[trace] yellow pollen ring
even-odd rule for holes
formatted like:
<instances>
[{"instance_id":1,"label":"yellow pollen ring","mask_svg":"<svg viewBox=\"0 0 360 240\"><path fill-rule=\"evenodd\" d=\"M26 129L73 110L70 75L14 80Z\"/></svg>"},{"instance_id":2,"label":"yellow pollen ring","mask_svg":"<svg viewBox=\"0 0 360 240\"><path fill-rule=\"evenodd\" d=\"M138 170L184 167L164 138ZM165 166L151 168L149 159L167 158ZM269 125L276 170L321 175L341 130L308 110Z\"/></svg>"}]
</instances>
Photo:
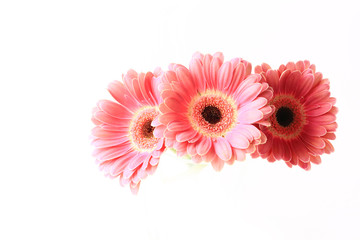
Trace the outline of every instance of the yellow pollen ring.
<instances>
[{"instance_id":1,"label":"yellow pollen ring","mask_svg":"<svg viewBox=\"0 0 360 240\"><path fill-rule=\"evenodd\" d=\"M270 103L270 105L274 105L276 110L275 111L270 118L271 126L267 128L273 135L286 140L290 140L295 138L299 136L303 128L306 123L306 115L303 106L299 100L292 95L288 94L282 94L274 97ZM276 115L277 111L282 107L285 107L291 110L294 116L293 120L289 126L282 126L277 122Z\"/></svg>"},{"instance_id":2,"label":"yellow pollen ring","mask_svg":"<svg viewBox=\"0 0 360 240\"><path fill-rule=\"evenodd\" d=\"M192 127L196 131L204 136L215 138L224 136L236 125L237 119L237 106L235 101L232 97L225 94L219 91L215 90L207 90L207 91L200 93L193 98L190 103L188 109L187 116ZM216 108L220 111L221 115L220 121L214 124L207 122L202 115L202 111L209 106L211 106Z\"/></svg>"},{"instance_id":3,"label":"yellow pollen ring","mask_svg":"<svg viewBox=\"0 0 360 240\"><path fill-rule=\"evenodd\" d=\"M146 107L139 108L135 113L132 118L130 123L128 135L134 149L139 152L152 152L155 148L159 140L160 139L153 137L155 136L150 137L148 132L143 131L148 130L149 122L153 120L159 113L158 107L148 106L144 106Z\"/></svg>"}]
</instances>

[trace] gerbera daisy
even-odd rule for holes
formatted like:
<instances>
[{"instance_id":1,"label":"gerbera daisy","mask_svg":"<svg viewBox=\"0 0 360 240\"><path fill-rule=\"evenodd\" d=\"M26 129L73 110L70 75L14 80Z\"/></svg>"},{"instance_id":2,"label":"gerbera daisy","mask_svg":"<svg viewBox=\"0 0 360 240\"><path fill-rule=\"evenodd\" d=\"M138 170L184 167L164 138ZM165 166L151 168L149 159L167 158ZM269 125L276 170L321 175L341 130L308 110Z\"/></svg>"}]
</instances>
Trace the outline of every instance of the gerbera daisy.
<instances>
[{"instance_id":1,"label":"gerbera daisy","mask_svg":"<svg viewBox=\"0 0 360 240\"><path fill-rule=\"evenodd\" d=\"M129 184L133 193L137 193L141 180L154 171L158 164L161 153L165 150L164 138L153 136L156 129L152 124L153 120L157 118L159 114L158 106L161 99L158 89L160 78L160 69L156 69L154 73L149 72L139 74L133 70L129 70L123 78L124 83L117 81L110 83L108 87L109 92L117 102L106 100L102 100L98 102L97 106L94 110L92 119L96 126L92 131L92 135L93 139L92 143L95 148L94 155L100 167L106 175L114 178L119 176L121 185Z\"/></svg>"},{"instance_id":2,"label":"gerbera daisy","mask_svg":"<svg viewBox=\"0 0 360 240\"><path fill-rule=\"evenodd\" d=\"M217 53L213 55L204 55L197 53L193 56L189 69L179 64L171 64L168 71L163 75L163 89L161 94L164 102L160 106L161 115L155 125L163 124L166 128L164 132L166 145L175 149L180 156L187 154L196 162L205 161L211 162L215 170L221 170L225 162L231 164L236 160L244 160L246 153L255 151L254 145L264 142L266 137L252 124L269 124L264 119L272 113L272 108L266 104L272 96L272 92L267 83L262 83L260 74L250 75L251 69L251 64L241 59L236 58L224 63L223 53Z\"/></svg>"},{"instance_id":3,"label":"gerbera daisy","mask_svg":"<svg viewBox=\"0 0 360 240\"><path fill-rule=\"evenodd\" d=\"M311 162L317 164L321 162L320 155L324 153L330 153L335 150L329 140L335 140L335 131L337 127L336 116L338 109L334 106L336 99L330 96L328 79L323 79L322 73L316 72L315 66L308 61L300 61L296 63L290 62L286 65L281 65L278 70L272 70L269 65L263 64L255 68L255 72L261 74L264 80L273 88L274 92L273 98L270 102L276 109L270 118L271 126L260 126L260 129L267 135L267 142L257 147L257 152L253 156L259 155L263 158L267 158L271 162L283 159L289 167L297 165L306 170L310 170L311 166Z\"/></svg>"}]
</instances>

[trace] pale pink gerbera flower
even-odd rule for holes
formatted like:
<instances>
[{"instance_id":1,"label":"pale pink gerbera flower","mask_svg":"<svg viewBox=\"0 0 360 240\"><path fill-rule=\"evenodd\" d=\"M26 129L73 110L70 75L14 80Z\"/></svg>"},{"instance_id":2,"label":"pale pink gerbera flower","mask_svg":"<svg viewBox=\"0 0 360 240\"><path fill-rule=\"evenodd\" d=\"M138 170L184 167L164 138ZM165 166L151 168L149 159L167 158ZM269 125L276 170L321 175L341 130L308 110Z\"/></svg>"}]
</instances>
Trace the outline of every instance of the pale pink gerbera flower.
<instances>
[{"instance_id":1,"label":"pale pink gerbera flower","mask_svg":"<svg viewBox=\"0 0 360 240\"><path fill-rule=\"evenodd\" d=\"M262 158L266 158L271 162L283 159L289 167L297 165L306 170L310 170L311 166L311 162L317 164L321 162L320 154L333 152L335 150L329 140L335 139L335 131L337 127L336 118L337 108L334 106L336 99L330 96L328 79L323 79L322 74L315 71L315 65L311 65L309 61L300 61L296 63L290 62L286 65L281 65L278 70L272 70L269 65L265 64L255 67L255 72L260 73L266 81L274 90L274 96L270 103L275 107L275 111L270 118L271 126L260 126L260 129L267 135L267 143L258 146L258 153L253 156L259 154Z\"/></svg>"},{"instance_id":2,"label":"pale pink gerbera flower","mask_svg":"<svg viewBox=\"0 0 360 240\"><path fill-rule=\"evenodd\" d=\"M163 75L163 88L162 95L164 102L160 106L161 115L156 125L162 124L166 126L164 133L167 146L175 149L180 156L187 154L196 162L205 161L211 162L215 170L221 170L225 162L231 164L236 160L244 160L245 153L255 151L254 145L266 141L265 137L253 124L257 123L268 124L264 119L271 114L272 108L266 104L273 95L267 83L260 82L261 76L257 74L250 75L251 69L251 64L238 58L224 63L223 53L217 53L213 55L203 55L196 52L190 64L190 70L181 65L171 64L168 71Z\"/></svg>"},{"instance_id":3,"label":"pale pink gerbera flower","mask_svg":"<svg viewBox=\"0 0 360 240\"><path fill-rule=\"evenodd\" d=\"M123 78L124 83L117 81L110 83L108 89L110 93L118 103L107 100L102 100L98 102L97 106L94 110L92 120L97 126L92 130L93 142L92 142L95 147L94 155L105 174L111 177L119 177L122 185L129 184L133 193L137 193L141 180L156 170L161 153L165 150L164 139L155 137L153 133L156 128L152 126L153 120L157 118L159 114L158 106L160 103L161 98L158 90L160 69L155 71L155 76L151 72L139 74L130 69Z\"/></svg>"}]
</instances>

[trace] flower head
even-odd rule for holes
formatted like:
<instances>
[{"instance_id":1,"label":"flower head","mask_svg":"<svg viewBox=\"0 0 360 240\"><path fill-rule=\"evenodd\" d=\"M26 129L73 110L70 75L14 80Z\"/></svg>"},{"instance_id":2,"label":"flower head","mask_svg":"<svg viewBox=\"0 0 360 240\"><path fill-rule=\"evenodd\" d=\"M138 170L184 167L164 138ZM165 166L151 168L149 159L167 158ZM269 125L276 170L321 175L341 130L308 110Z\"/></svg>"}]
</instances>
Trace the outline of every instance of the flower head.
<instances>
[{"instance_id":1,"label":"flower head","mask_svg":"<svg viewBox=\"0 0 360 240\"><path fill-rule=\"evenodd\" d=\"M261 76L257 74L250 75L251 69L251 64L237 57L226 63L221 52L213 55L203 55L199 53L195 53L190 64L190 69L178 64L171 64L168 71L163 74L162 94L163 102L160 106L161 115L157 124L166 126L164 133L166 145L175 148L179 156L187 154L196 162L205 161L211 162L215 170L220 170L226 161L230 165L236 160L244 160L246 153L255 151L255 145L266 141L265 136L253 124L270 124L266 119L272 112L272 108L268 105L268 101L272 96L272 92L267 83L261 81Z\"/></svg>"},{"instance_id":2,"label":"flower head","mask_svg":"<svg viewBox=\"0 0 360 240\"><path fill-rule=\"evenodd\" d=\"M255 72L261 74L263 79L274 89L274 97L269 103L275 107L275 111L270 118L271 126L260 126L260 129L267 135L267 142L258 146L257 151L253 156L259 155L263 158L267 158L271 162L278 160L284 160L288 166L298 165L302 168L308 170L311 168L311 163L319 164L321 161L320 155L334 151L333 147L329 140L335 139L335 131L337 127L336 118L337 108L334 106L336 99L330 96L328 79L323 79L322 73L316 72L315 65L311 65L309 61L300 61L296 63L290 62L286 65L281 65L278 70L272 70L269 65L263 64L255 68Z\"/></svg>"},{"instance_id":3,"label":"flower head","mask_svg":"<svg viewBox=\"0 0 360 240\"><path fill-rule=\"evenodd\" d=\"M122 185L129 184L133 193L137 193L141 179L154 172L158 164L160 156L165 148L163 138L155 136L155 132L159 130L163 126L157 127L152 125L154 119L158 118L160 112L158 108L161 101L160 94L158 90L158 86L160 82L160 69L157 69L154 74L150 72L140 74L130 69L123 78L124 83L117 81L110 83L108 89L110 93L118 103L107 100L99 101L93 112L92 120L96 126L92 131L92 143L95 148L94 154L100 167L106 175L114 178L118 176Z\"/></svg>"}]
</instances>

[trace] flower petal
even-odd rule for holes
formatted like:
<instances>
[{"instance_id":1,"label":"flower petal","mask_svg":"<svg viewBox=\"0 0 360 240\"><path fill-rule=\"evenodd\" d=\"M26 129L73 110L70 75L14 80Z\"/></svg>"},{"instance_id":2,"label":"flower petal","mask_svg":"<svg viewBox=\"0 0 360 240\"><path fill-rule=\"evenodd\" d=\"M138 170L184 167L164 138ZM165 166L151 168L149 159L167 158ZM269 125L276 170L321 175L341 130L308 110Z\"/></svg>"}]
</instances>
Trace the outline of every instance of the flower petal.
<instances>
[{"instance_id":1,"label":"flower petal","mask_svg":"<svg viewBox=\"0 0 360 240\"><path fill-rule=\"evenodd\" d=\"M232 152L231 147L228 141L225 139L221 137L218 137L214 143L214 145L215 151L218 157L223 160L226 161L230 160L232 156Z\"/></svg>"},{"instance_id":2,"label":"flower petal","mask_svg":"<svg viewBox=\"0 0 360 240\"><path fill-rule=\"evenodd\" d=\"M211 161L211 164L214 170L219 172L220 171L221 171L223 167L225 162L220 159L217 156L215 159Z\"/></svg>"},{"instance_id":3,"label":"flower petal","mask_svg":"<svg viewBox=\"0 0 360 240\"><path fill-rule=\"evenodd\" d=\"M304 133L305 133L311 136L322 136L326 134L327 132L327 130L322 126L315 124L306 124L303 129Z\"/></svg>"},{"instance_id":4,"label":"flower petal","mask_svg":"<svg viewBox=\"0 0 360 240\"><path fill-rule=\"evenodd\" d=\"M231 145L233 147L240 149L246 149L248 148L250 144L247 138L245 137L241 134L237 134L237 132L232 132L227 134L226 139Z\"/></svg>"},{"instance_id":5,"label":"flower petal","mask_svg":"<svg viewBox=\"0 0 360 240\"><path fill-rule=\"evenodd\" d=\"M211 148L212 144L212 141L207 137L203 137L201 141L197 144L196 149L197 153L201 156L202 156L208 153Z\"/></svg>"},{"instance_id":6,"label":"flower petal","mask_svg":"<svg viewBox=\"0 0 360 240\"><path fill-rule=\"evenodd\" d=\"M260 111L255 109L253 110L249 110L244 112L240 112L237 119L238 121L239 122L245 124L251 124L261 120L263 117L263 113Z\"/></svg>"},{"instance_id":7,"label":"flower petal","mask_svg":"<svg viewBox=\"0 0 360 240\"><path fill-rule=\"evenodd\" d=\"M192 129L189 129L189 130L182 132L176 134L176 140L179 142L183 142L191 140L192 138L196 136L197 132Z\"/></svg>"}]
</instances>

